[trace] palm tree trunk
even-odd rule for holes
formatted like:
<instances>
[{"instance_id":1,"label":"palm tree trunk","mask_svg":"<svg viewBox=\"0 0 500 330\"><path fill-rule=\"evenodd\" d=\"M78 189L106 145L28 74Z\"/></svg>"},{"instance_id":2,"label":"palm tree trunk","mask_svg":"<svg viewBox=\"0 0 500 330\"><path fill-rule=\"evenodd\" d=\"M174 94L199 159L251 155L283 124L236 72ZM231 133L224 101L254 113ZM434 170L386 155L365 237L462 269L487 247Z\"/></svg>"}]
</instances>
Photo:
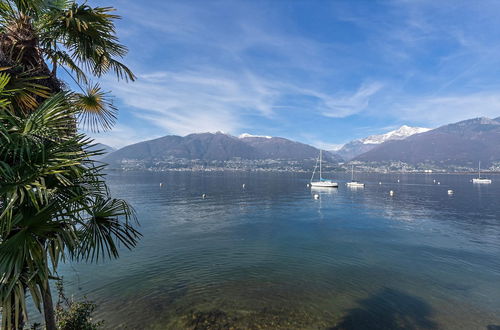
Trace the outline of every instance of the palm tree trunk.
<instances>
[{"instance_id":1,"label":"palm tree trunk","mask_svg":"<svg viewBox=\"0 0 500 330\"><path fill-rule=\"evenodd\" d=\"M46 284L46 288L41 288L42 292L42 296L44 313L45 322L45 326L47 330L57 330L57 326L56 325L54 307L49 283L47 280Z\"/></svg>"}]
</instances>

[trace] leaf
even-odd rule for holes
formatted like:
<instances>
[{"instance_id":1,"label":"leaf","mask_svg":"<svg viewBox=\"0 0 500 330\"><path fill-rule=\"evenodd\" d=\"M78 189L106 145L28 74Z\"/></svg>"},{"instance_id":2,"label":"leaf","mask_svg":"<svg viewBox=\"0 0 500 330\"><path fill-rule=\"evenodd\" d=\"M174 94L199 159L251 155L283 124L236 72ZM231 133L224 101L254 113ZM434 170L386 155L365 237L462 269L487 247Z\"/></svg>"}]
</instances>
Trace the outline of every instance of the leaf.
<instances>
[{"instance_id":1,"label":"leaf","mask_svg":"<svg viewBox=\"0 0 500 330\"><path fill-rule=\"evenodd\" d=\"M112 100L108 93L101 90L99 84L95 84L87 89L85 94L76 93L74 96L74 103L79 111L78 118L83 128L88 128L94 131L105 130L111 129L116 120L117 109L113 104Z\"/></svg>"}]
</instances>

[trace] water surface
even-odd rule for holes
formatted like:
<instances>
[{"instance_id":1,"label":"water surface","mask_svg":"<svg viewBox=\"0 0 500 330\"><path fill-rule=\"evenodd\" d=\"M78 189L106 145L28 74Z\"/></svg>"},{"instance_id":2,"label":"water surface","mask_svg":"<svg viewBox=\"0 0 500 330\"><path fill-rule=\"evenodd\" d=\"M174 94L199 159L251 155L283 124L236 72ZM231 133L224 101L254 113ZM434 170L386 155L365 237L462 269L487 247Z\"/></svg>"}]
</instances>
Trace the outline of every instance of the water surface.
<instances>
[{"instance_id":1,"label":"water surface","mask_svg":"<svg viewBox=\"0 0 500 330\"><path fill-rule=\"evenodd\" d=\"M500 324L500 176L493 177L492 185L473 185L467 175L387 175L359 174L357 178L367 183L364 189L349 189L342 183L338 189L313 191L305 186L309 175L260 173L134 173L110 173L108 180L114 195L129 201L136 209L144 237L134 251L123 251L120 259L99 265L67 264L62 269L68 293L91 298L99 304L98 316L106 320L107 328L154 329L202 328L360 329L491 329ZM349 177L337 176L340 183ZM454 189L454 195L447 195L448 189ZM311 196L316 193L321 197L317 200Z\"/></svg>"}]
</instances>

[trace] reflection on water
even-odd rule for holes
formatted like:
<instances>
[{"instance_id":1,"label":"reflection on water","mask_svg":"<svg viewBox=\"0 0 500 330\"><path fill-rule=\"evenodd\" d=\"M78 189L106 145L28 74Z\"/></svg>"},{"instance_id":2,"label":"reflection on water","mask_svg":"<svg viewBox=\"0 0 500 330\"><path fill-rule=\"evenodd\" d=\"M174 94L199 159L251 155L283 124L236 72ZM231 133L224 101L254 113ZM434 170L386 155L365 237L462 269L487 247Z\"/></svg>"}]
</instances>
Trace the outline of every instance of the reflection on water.
<instances>
[{"instance_id":1,"label":"reflection on water","mask_svg":"<svg viewBox=\"0 0 500 330\"><path fill-rule=\"evenodd\" d=\"M500 323L500 202L500 177L493 177L493 184L486 186L472 185L466 175L371 175L359 173L356 178L367 185L364 189L350 189L344 185L350 177L338 177L339 188L317 190L306 187L309 177L295 174L200 173L111 173L108 179L114 194L131 202L137 210L144 238L134 251L124 251L119 260L97 265L67 264L61 272L66 278L68 291L94 299L99 305L99 316L105 319L109 328L159 328L224 329L228 328L319 329L491 329ZM447 189L453 189L455 193L448 196Z\"/></svg>"}]
</instances>

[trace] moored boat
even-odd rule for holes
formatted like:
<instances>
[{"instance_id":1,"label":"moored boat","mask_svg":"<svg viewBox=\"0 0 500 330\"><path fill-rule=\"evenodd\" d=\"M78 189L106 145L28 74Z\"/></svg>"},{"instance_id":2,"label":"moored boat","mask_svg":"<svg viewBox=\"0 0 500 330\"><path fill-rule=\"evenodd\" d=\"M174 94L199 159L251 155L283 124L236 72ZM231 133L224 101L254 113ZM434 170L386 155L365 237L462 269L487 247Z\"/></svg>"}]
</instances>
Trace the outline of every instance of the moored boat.
<instances>
[{"instance_id":1,"label":"moored boat","mask_svg":"<svg viewBox=\"0 0 500 330\"><path fill-rule=\"evenodd\" d=\"M323 179L322 176L322 150L320 150L320 155L318 160L313 171L313 173L310 182L311 187L331 188L335 188L338 187L338 183L328 179ZM316 169L318 166L318 161L319 163L319 179L318 181L314 181L313 182Z\"/></svg>"},{"instance_id":2,"label":"moored boat","mask_svg":"<svg viewBox=\"0 0 500 330\"><path fill-rule=\"evenodd\" d=\"M492 180L487 178L481 178L481 166L480 168L481 163L479 160L478 172L478 176L477 178L473 178L472 181L473 183L482 184L491 184L492 182Z\"/></svg>"}]
</instances>

